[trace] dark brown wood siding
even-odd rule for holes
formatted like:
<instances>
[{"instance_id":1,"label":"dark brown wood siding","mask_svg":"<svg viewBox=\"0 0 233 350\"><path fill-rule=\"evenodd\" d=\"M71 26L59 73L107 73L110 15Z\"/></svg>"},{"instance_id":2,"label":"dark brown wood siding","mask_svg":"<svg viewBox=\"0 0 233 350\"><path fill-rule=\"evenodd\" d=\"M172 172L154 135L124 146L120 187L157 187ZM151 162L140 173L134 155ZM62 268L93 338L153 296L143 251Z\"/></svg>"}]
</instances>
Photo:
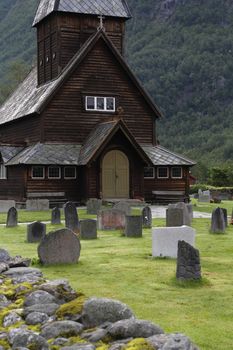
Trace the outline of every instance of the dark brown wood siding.
<instances>
[{"instance_id":1,"label":"dark brown wood siding","mask_svg":"<svg viewBox=\"0 0 233 350\"><path fill-rule=\"evenodd\" d=\"M25 119L21 119L12 123L11 123L1 126L1 128L0 143L5 144L9 143L10 144L15 145L20 144L32 143L40 141L41 137L41 120L40 116L36 115L31 117L26 117Z\"/></svg>"},{"instance_id":2,"label":"dark brown wood siding","mask_svg":"<svg viewBox=\"0 0 233 350\"><path fill-rule=\"evenodd\" d=\"M45 141L73 142L82 143L97 123L113 118L116 113L85 112L85 106L84 99L86 95L102 96L112 96L116 98L116 108L122 107L123 111L122 117L128 127L138 142L152 144L155 138L154 115L144 98L132 82L102 39L100 39L94 48L88 55L75 71L67 82L62 86L48 106L43 114L44 122Z\"/></svg>"},{"instance_id":3,"label":"dark brown wood siding","mask_svg":"<svg viewBox=\"0 0 233 350\"><path fill-rule=\"evenodd\" d=\"M25 174L26 176L23 166L16 166L14 167L8 167L7 170L7 180L0 180L0 199L12 199L18 201L22 201L25 197L25 187L26 179Z\"/></svg>"},{"instance_id":4,"label":"dark brown wood siding","mask_svg":"<svg viewBox=\"0 0 233 350\"><path fill-rule=\"evenodd\" d=\"M155 167L155 178L153 179L144 179L144 195L146 200L152 200L155 198L152 194L152 191L184 191L186 196L190 195L189 194L189 168L187 167L182 167L183 171L183 175L182 179L172 179L171 176L171 167L167 167L169 168L169 175L168 179L158 179L157 176L157 167Z\"/></svg>"},{"instance_id":5,"label":"dark brown wood siding","mask_svg":"<svg viewBox=\"0 0 233 350\"><path fill-rule=\"evenodd\" d=\"M52 14L52 15L40 22L37 28L38 56L38 85L42 84L56 77L90 36L91 35L96 32L99 25L99 20L97 16L80 15L60 13ZM123 44L125 33L125 20L118 18L106 18L104 22L105 30L111 40L122 55L123 53Z\"/></svg>"},{"instance_id":6,"label":"dark brown wood siding","mask_svg":"<svg viewBox=\"0 0 233 350\"><path fill-rule=\"evenodd\" d=\"M61 179L48 179L48 168L49 167L45 166L45 178L40 180L32 179L31 175L31 171L32 167L28 165L26 170L27 178L26 194L33 193L43 193L55 194L58 192L65 192L64 198L68 200L75 200L77 201L81 199L82 178L81 169L77 168L77 179L64 179L64 166L61 167Z\"/></svg>"}]
</instances>

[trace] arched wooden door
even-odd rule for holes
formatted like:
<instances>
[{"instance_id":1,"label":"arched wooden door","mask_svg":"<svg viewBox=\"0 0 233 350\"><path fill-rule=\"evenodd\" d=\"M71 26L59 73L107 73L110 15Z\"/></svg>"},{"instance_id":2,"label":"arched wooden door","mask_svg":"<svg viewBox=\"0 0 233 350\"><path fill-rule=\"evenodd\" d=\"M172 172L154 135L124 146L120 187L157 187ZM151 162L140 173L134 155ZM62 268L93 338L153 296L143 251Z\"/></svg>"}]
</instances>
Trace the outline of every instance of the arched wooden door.
<instances>
[{"instance_id":1,"label":"arched wooden door","mask_svg":"<svg viewBox=\"0 0 233 350\"><path fill-rule=\"evenodd\" d=\"M129 162L127 156L122 152L118 150L114 150L107 153L103 159L102 166L102 188L103 198L129 198Z\"/></svg>"}]
</instances>

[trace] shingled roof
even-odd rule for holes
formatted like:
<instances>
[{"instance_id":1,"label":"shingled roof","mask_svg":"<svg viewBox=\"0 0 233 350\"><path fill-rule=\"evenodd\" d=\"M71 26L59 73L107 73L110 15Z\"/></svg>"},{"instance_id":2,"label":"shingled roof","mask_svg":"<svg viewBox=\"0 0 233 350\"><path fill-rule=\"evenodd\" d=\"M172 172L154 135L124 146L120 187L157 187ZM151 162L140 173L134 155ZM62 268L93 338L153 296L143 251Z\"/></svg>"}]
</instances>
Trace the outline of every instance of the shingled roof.
<instances>
[{"instance_id":1,"label":"shingled roof","mask_svg":"<svg viewBox=\"0 0 233 350\"><path fill-rule=\"evenodd\" d=\"M164 166L175 165L179 166L183 165L192 166L196 164L193 160L191 160L188 158L173 152L159 145L155 146L149 145L142 145L143 149L150 159L155 166Z\"/></svg>"},{"instance_id":2,"label":"shingled roof","mask_svg":"<svg viewBox=\"0 0 233 350\"><path fill-rule=\"evenodd\" d=\"M82 61L91 50L99 39L102 38L114 55L125 72L136 86L151 108L157 117L161 117L161 113L158 108L149 95L144 89L127 64L124 59L117 50L104 32L101 30L95 33L91 36L89 38L71 60L59 76L54 80L38 87L37 84L37 71L35 67L26 78L0 108L0 125L10 122L23 117L37 113L40 114L52 97L54 93L70 76L73 71Z\"/></svg>"},{"instance_id":3,"label":"shingled roof","mask_svg":"<svg viewBox=\"0 0 233 350\"><path fill-rule=\"evenodd\" d=\"M22 150L23 150L23 147L17 146L0 145L0 162L2 159L3 163L9 162L8 161L11 159Z\"/></svg>"},{"instance_id":4,"label":"shingled roof","mask_svg":"<svg viewBox=\"0 0 233 350\"><path fill-rule=\"evenodd\" d=\"M131 14L128 6L125 0L57 0L41 0L39 4L33 24L35 26L42 20L53 12L66 12L80 14L97 15L101 15L112 17L130 18Z\"/></svg>"},{"instance_id":5,"label":"shingled roof","mask_svg":"<svg viewBox=\"0 0 233 350\"><path fill-rule=\"evenodd\" d=\"M38 164L49 165L78 165L78 161L81 147L81 145L69 144L45 144L37 143L37 144L29 146L24 149L7 162L7 166L23 164L38 165Z\"/></svg>"}]
</instances>

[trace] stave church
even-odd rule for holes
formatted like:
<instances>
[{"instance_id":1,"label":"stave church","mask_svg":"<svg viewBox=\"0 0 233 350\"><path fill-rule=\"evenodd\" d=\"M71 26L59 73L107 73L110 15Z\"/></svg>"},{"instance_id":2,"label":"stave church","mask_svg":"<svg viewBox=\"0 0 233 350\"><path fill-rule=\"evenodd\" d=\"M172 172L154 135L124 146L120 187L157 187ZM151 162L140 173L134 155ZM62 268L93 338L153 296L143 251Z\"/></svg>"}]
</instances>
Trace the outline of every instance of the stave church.
<instances>
[{"instance_id":1,"label":"stave church","mask_svg":"<svg viewBox=\"0 0 233 350\"><path fill-rule=\"evenodd\" d=\"M116 199L143 199L156 202L189 201L189 174L194 162L161 146L157 140L156 123L161 117L161 112L129 67L124 56L125 23L131 18L131 12L125 0L41 0L34 18L33 26L37 32L37 67L33 68L26 78L0 108L0 199L12 199L22 202L32 198L70 200L81 203L89 198Z\"/></svg>"}]
</instances>

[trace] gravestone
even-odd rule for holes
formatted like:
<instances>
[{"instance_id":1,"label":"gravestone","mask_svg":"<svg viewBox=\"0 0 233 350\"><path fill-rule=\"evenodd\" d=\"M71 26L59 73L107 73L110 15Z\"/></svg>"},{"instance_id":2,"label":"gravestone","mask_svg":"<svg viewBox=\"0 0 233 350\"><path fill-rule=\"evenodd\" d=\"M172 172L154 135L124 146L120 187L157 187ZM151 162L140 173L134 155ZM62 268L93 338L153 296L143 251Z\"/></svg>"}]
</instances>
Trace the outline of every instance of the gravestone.
<instances>
[{"instance_id":1,"label":"gravestone","mask_svg":"<svg viewBox=\"0 0 233 350\"><path fill-rule=\"evenodd\" d=\"M101 210L98 212L97 221L98 229L101 230L111 230L124 229L125 227L125 213L117 209L113 209L115 208L111 209L105 209Z\"/></svg>"},{"instance_id":2,"label":"gravestone","mask_svg":"<svg viewBox=\"0 0 233 350\"><path fill-rule=\"evenodd\" d=\"M0 200L0 212L3 213L7 213L9 209L16 206L16 204L14 200Z\"/></svg>"},{"instance_id":3,"label":"gravestone","mask_svg":"<svg viewBox=\"0 0 233 350\"><path fill-rule=\"evenodd\" d=\"M116 209L121 211L125 213L125 215L131 215L131 207L129 203L124 201L121 201L117 203L113 206L113 209Z\"/></svg>"},{"instance_id":4,"label":"gravestone","mask_svg":"<svg viewBox=\"0 0 233 350\"><path fill-rule=\"evenodd\" d=\"M64 264L77 263L79 259L80 255L81 247L79 239L76 234L69 229L63 229L48 233L43 239L40 243L38 247L38 255L40 260L42 264L46 265L51 264Z\"/></svg>"},{"instance_id":5,"label":"gravestone","mask_svg":"<svg viewBox=\"0 0 233 350\"><path fill-rule=\"evenodd\" d=\"M192 221L193 217L193 205L191 203L189 203L187 204L186 205L189 215L190 219L190 223Z\"/></svg>"},{"instance_id":6,"label":"gravestone","mask_svg":"<svg viewBox=\"0 0 233 350\"><path fill-rule=\"evenodd\" d=\"M30 243L40 242L46 234L46 225L38 221L27 225L27 242Z\"/></svg>"},{"instance_id":7,"label":"gravestone","mask_svg":"<svg viewBox=\"0 0 233 350\"><path fill-rule=\"evenodd\" d=\"M126 218L125 229L124 233L126 237L136 237L134 238L142 237L142 216L128 216L127 214Z\"/></svg>"},{"instance_id":8,"label":"gravestone","mask_svg":"<svg viewBox=\"0 0 233 350\"><path fill-rule=\"evenodd\" d=\"M199 188L198 193L198 201L201 202L205 203L209 203L211 198L209 189L208 191L204 191L202 192Z\"/></svg>"},{"instance_id":9,"label":"gravestone","mask_svg":"<svg viewBox=\"0 0 233 350\"><path fill-rule=\"evenodd\" d=\"M177 265L176 278L179 280L197 280L201 279L201 272L200 257L199 250L196 249L191 245L184 241L179 241L178 244Z\"/></svg>"},{"instance_id":10,"label":"gravestone","mask_svg":"<svg viewBox=\"0 0 233 350\"><path fill-rule=\"evenodd\" d=\"M18 213L15 207L13 207L9 209L7 216L7 220L6 227L16 227L18 224Z\"/></svg>"},{"instance_id":11,"label":"gravestone","mask_svg":"<svg viewBox=\"0 0 233 350\"><path fill-rule=\"evenodd\" d=\"M225 224L226 228L228 226L228 222L227 209L223 208L221 208L223 212Z\"/></svg>"},{"instance_id":12,"label":"gravestone","mask_svg":"<svg viewBox=\"0 0 233 350\"><path fill-rule=\"evenodd\" d=\"M152 226L152 215L151 210L149 206L147 206L143 208L142 213L142 219L143 227L146 228L151 228Z\"/></svg>"},{"instance_id":13,"label":"gravestone","mask_svg":"<svg viewBox=\"0 0 233 350\"><path fill-rule=\"evenodd\" d=\"M96 220L88 219L84 220L81 220L80 223L80 229L81 239L97 239L97 224Z\"/></svg>"},{"instance_id":14,"label":"gravestone","mask_svg":"<svg viewBox=\"0 0 233 350\"><path fill-rule=\"evenodd\" d=\"M232 226L233 224L233 209L232 211L230 223Z\"/></svg>"},{"instance_id":15,"label":"gravestone","mask_svg":"<svg viewBox=\"0 0 233 350\"><path fill-rule=\"evenodd\" d=\"M65 222L65 226L72 231L77 234L78 234L80 230L80 225L77 210L75 204L72 202L67 202L64 206Z\"/></svg>"},{"instance_id":16,"label":"gravestone","mask_svg":"<svg viewBox=\"0 0 233 350\"><path fill-rule=\"evenodd\" d=\"M185 225L190 226L191 224L191 215L188 209L186 204L183 202L178 202L180 203L173 204L169 204L168 208L166 211L166 226L168 227L181 226Z\"/></svg>"},{"instance_id":17,"label":"gravestone","mask_svg":"<svg viewBox=\"0 0 233 350\"><path fill-rule=\"evenodd\" d=\"M179 240L183 240L195 247L195 239L196 231L192 228L188 226L183 226L179 227L168 227L152 228L152 253L153 257L166 257L175 258L177 257L178 243Z\"/></svg>"},{"instance_id":18,"label":"gravestone","mask_svg":"<svg viewBox=\"0 0 233 350\"><path fill-rule=\"evenodd\" d=\"M61 213L59 208L57 207L56 207L52 209L51 220L51 224L53 225L57 225L61 224Z\"/></svg>"},{"instance_id":19,"label":"gravestone","mask_svg":"<svg viewBox=\"0 0 233 350\"><path fill-rule=\"evenodd\" d=\"M100 199L92 198L87 201L87 214L96 215L97 215L98 211L101 210L102 204L102 200Z\"/></svg>"},{"instance_id":20,"label":"gravestone","mask_svg":"<svg viewBox=\"0 0 233 350\"><path fill-rule=\"evenodd\" d=\"M214 209L212 213L211 224L211 232L214 233L225 233L226 226L225 221L224 214L222 209L218 207L219 208Z\"/></svg>"},{"instance_id":21,"label":"gravestone","mask_svg":"<svg viewBox=\"0 0 233 350\"><path fill-rule=\"evenodd\" d=\"M47 199L28 199L26 202L26 210L31 211L45 211L49 210L49 200Z\"/></svg>"}]
</instances>

